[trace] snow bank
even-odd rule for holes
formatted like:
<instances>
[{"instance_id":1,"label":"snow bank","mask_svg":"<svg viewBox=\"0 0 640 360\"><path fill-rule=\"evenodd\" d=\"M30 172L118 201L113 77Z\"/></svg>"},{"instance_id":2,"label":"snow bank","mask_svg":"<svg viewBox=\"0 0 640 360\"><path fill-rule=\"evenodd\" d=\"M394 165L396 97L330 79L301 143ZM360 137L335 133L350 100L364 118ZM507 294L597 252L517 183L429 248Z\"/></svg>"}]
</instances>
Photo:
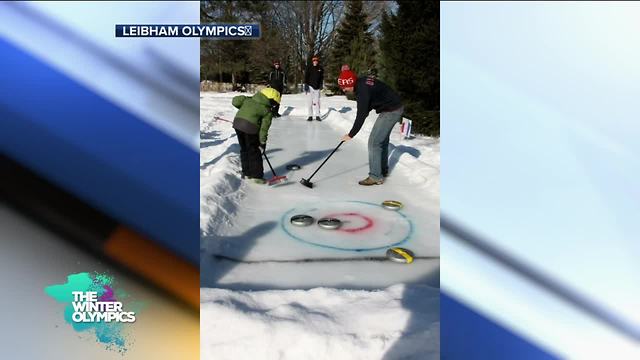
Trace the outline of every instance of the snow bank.
<instances>
[{"instance_id":1,"label":"snow bank","mask_svg":"<svg viewBox=\"0 0 640 360\"><path fill-rule=\"evenodd\" d=\"M246 292L237 292L221 289L201 289L201 357L208 359L372 359L439 359L439 290L424 286L395 285L380 291L356 291L319 288L306 291L297 290Z\"/></svg>"},{"instance_id":2,"label":"snow bank","mask_svg":"<svg viewBox=\"0 0 640 360\"><path fill-rule=\"evenodd\" d=\"M232 124L223 120L215 120L216 115L231 121L236 109L231 105L230 98L240 94L232 93L201 93L200 120L200 164L201 168L200 179L200 224L201 234L206 234L214 232L224 224L229 224L244 194L241 188L241 181L238 174L240 170L239 158L235 156L228 156L239 153L239 149ZM212 98L225 98L215 101L211 101Z\"/></svg>"}]
</instances>

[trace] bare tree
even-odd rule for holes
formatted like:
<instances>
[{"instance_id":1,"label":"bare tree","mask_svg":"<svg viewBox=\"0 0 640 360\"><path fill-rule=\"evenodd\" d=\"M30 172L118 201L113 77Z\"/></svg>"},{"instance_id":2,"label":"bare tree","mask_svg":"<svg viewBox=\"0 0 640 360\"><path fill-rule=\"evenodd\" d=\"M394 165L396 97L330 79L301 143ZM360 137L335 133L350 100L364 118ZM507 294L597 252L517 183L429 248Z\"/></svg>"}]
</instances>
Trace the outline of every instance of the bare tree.
<instances>
[{"instance_id":1,"label":"bare tree","mask_svg":"<svg viewBox=\"0 0 640 360\"><path fill-rule=\"evenodd\" d=\"M382 18L382 14L386 11L388 14L395 5L393 1L370 1L363 1L363 10L367 15L367 20L371 25L370 31L375 35L374 38L378 37L379 33L379 26Z\"/></svg>"},{"instance_id":2,"label":"bare tree","mask_svg":"<svg viewBox=\"0 0 640 360\"><path fill-rule=\"evenodd\" d=\"M232 40L224 41L205 39L201 40L201 62L208 64L202 68L206 71L214 68L218 70L218 76L221 80L223 72L231 75L231 80L235 88L237 81L246 81L248 73L254 70L251 61L251 55L254 51L254 43L243 40ZM264 15L272 5L268 3L259 1L212 1L201 1L200 8L201 23L218 22L262 22Z\"/></svg>"},{"instance_id":3,"label":"bare tree","mask_svg":"<svg viewBox=\"0 0 640 360\"><path fill-rule=\"evenodd\" d=\"M245 21L260 22L262 26L262 38L257 41L219 41L203 40L201 53L202 67L205 74L218 72L217 77L222 78L223 73L231 76L232 82L236 82L236 75L241 72L253 74L253 81L259 80L275 58L280 59L286 66L290 78L294 84L298 84L308 63L314 54L326 58L333 41L336 27L339 22L344 5L343 1L275 1L271 2L249 1L208 1L201 2L201 23L232 21Z\"/></svg>"},{"instance_id":4,"label":"bare tree","mask_svg":"<svg viewBox=\"0 0 640 360\"><path fill-rule=\"evenodd\" d=\"M291 48L291 62L295 69L294 82L298 83L302 76L305 66L310 60L312 56L317 55L323 56L331 45L343 5L341 1L292 1L288 2L278 2L274 4L274 24L282 34L283 39Z\"/></svg>"}]
</instances>

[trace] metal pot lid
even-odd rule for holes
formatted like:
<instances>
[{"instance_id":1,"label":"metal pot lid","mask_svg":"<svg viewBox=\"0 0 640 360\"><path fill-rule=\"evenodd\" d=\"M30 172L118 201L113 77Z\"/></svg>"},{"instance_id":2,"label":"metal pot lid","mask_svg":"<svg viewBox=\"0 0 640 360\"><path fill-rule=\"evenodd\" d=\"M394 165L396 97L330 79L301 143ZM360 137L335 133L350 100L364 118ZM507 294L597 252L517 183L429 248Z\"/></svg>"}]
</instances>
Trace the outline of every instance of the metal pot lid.
<instances>
[{"instance_id":1,"label":"metal pot lid","mask_svg":"<svg viewBox=\"0 0 640 360\"><path fill-rule=\"evenodd\" d=\"M298 226L308 226L314 223L314 218L308 215L300 214L301 215L296 215L292 216L290 220L291 224Z\"/></svg>"},{"instance_id":2,"label":"metal pot lid","mask_svg":"<svg viewBox=\"0 0 640 360\"><path fill-rule=\"evenodd\" d=\"M391 210L398 210L402 208L403 206L402 202L394 200L386 200L382 202L382 206L386 209Z\"/></svg>"},{"instance_id":3,"label":"metal pot lid","mask_svg":"<svg viewBox=\"0 0 640 360\"><path fill-rule=\"evenodd\" d=\"M297 170L301 169L301 166L297 164L288 164L286 167L287 170Z\"/></svg>"},{"instance_id":4,"label":"metal pot lid","mask_svg":"<svg viewBox=\"0 0 640 360\"><path fill-rule=\"evenodd\" d=\"M389 260L400 263L404 263L408 264L413 262L414 256L413 252L409 250L404 248L395 247L387 250L386 255Z\"/></svg>"},{"instance_id":5,"label":"metal pot lid","mask_svg":"<svg viewBox=\"0 0 640 360\"><path fill-rule=\"evenodd\" d=\"M342 223L339 219L333 218L323 218L319 220L318 221L318 225L323 228L326 229L334 230L340 227Z\"/></svg>"}]
</instances>

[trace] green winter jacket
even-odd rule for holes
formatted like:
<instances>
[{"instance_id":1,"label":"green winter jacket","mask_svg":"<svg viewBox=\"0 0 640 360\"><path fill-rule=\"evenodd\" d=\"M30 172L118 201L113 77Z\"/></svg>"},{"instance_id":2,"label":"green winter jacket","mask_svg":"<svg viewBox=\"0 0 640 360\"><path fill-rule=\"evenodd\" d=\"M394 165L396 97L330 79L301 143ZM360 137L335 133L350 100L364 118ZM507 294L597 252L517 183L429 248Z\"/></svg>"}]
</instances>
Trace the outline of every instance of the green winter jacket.
<instances>
[{"instance_id":1,"label":"green winter jacket","mask_svg":"<svg viewBox=\"0 0 640 360\"><path fill-rule=\"evenodd\" d=\"M233 126L236 129L249 134L259 134L259 140L261 144L266 144L267 140L268 131L272 121L272 116L270 100L261 93L257 93L251 97L241 95L233 98L232 105L239 109L234 119Z\"/></svg>"}]
</instances>

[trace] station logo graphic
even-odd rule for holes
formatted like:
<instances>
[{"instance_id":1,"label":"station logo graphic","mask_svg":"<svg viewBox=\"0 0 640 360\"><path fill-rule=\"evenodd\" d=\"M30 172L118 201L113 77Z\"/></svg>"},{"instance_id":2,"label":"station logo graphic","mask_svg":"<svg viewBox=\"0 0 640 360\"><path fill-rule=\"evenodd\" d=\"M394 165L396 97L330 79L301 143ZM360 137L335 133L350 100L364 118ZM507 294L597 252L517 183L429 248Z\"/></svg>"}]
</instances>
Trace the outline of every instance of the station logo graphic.
<instances>
[{"instance_id":1,"label":"station logo graphic","mask_svg":"<svg viewBox=\"0 0 640 360\"><path fill-rule=\"evenodd\" d=\"M44 289L45 293L59 302L66 304L64 311L64 320L77 332L81 333L87 337L93 338L108 350L124 354L132 343L132 339L127 327L136 322L136 314L143 304L138 301L130 301L130 296L123 290L117 288L113 277L109 275L95 272L91 273L84 272L68 275L66 283L48 286Z\"/></svg>"}]
</instances>

